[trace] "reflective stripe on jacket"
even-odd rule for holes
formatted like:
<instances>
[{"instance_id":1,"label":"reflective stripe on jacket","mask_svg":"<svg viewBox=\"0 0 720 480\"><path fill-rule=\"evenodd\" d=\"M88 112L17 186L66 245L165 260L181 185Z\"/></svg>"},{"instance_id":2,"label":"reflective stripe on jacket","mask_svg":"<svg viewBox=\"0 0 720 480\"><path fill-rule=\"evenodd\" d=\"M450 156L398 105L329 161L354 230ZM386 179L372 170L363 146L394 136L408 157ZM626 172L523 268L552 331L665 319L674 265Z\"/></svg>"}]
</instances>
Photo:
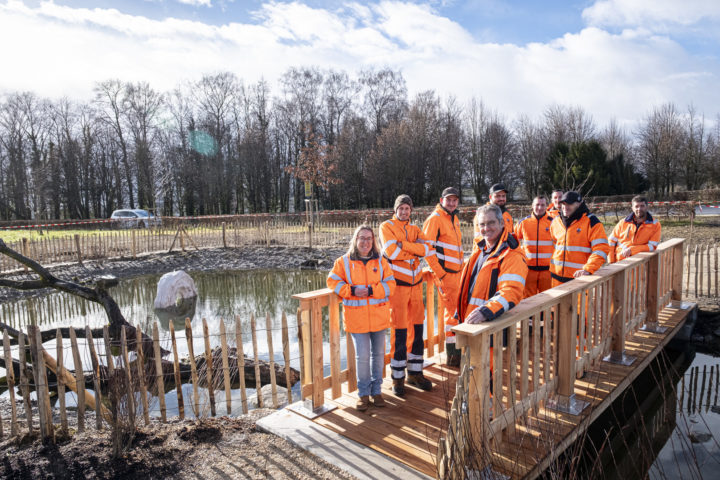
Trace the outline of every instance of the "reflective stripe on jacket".
<instances>
[{"instance_id":1,"label":"reflective stripe on jacket","mask_svg":"<svg viewBox=\"0 0 720 480\"><path fill-rule=\"evenodd\" d=\"M551 224L550 231L556 243L550 266L551 276L561 282L572 280L575 272L582 269L592 274L596 271L607 261L610 248L603 225L597 217L589 212L587 207L583 202L568 220L562 216L556 217Z\"/></svg>"},{"instance_id":2,"label":"reflective stripe on jacket","mask_svg":"<svg viewBox=\"0 0 720 480\"><path fill-rule=\"evenodd\" d=\"M503 231L497 245L492 252L485 252L485 240L481 241L476 250L465 265L462 275L460 294L458 302L458 318L463 322L474 309L480 308L484 316L489 320L493 320L519 303L523 297L524 286L528 270L524 256L519 248L519 244L516 238L506 230Z\"/></svg>"},{"instance_id":3,"label":"reflective stripe on jacket","mask_svg":"<svg viewBox=\"0 0 720 480\"><path fill-rule=\"evenodd\" d=\"M461 236L461 232L456 210L451 214L446 211L442 206L438 204L433 212L425 221L423 225L423 233L430 240L431 244L435 249L437 258L440 265L445 271L452 273L457 273L462 270L463 262L463 254Z\"/></svg>"},{"instance_id":4,"label":"reflective stripe on jacket","mask_svg":"<svg viewBox=\"0 0 720 480\"><path fill-rule=\"evenodd\" d=\"M480 232L479 227L477 223L477 214L473 218L473 225L474 233L473 248L472 252L474 253L477 249L477 245L483 238ZM513 232L514 224L512 216L507 210L503 208L502 211L503 211L504 227L507 232ZM489 201L487 204L490 205Z\"/></svg>"},{"instance_id":5,"label":"reflective stripe on jacket","mask_svg":"<svg viewBox=\"0 0 720 480\"><path fill-rule=\"evenodd\" d=\"M407 221L400 221L395 215L391 220L387 220L380 225L379 234L383 255L390 263L397 285L402 286L413 286L423 281L421 261L424 258L434 273L440 277L444 277L444 272L438 261L435 250L418 226L411 224ZM397 247L400 241L402 248Z\"/></svg>"},{"instance_id":6,"label":"reflective stripe on jacket","mask_svg":"<svg viewBox=\"0 0 720 480\"><path fill-rule=\"evenodd\" d=\"M631 250L631 256L646 251L652 252L656 249L660 242L661 236L661 224L648 213L644 223L638 226L635 222L634 214L630 214L616 225L610 237L608 238L610 246L610 262L612 263L623 259L622 250L629 246Z\"/></svg>"},{"instance_id":7,"label":"reflective stripe on jacket","mask_svg":"<svg viewBox=\"0 0 720 480\"><path fill-rule=\"evenodd\" d=\"M533 214L526 217L516 225L514 233L527 260L527 264L529 269L537 271L544 271L549 270L550 260L554 252L555 242L550 232L550 228L553 218L546 213L542 217L538 218Z\"/></svg>"},{"instance_id":8,"label":"reflective stripe on jacket","mask_svg":"<svg viewBox=\"0 0 720 480\"><path fill-rule=\"evenodd\" d=\"M336 260L333 267L326 281L328 288L332 289L342 299L344 307L344 329L350 333L365 333L383 330L390 326L390 317L389 298L394 292L396 283L390 266L384 258L377 256L365 262L359 259L352 258L346 254ZM368 297L357 297L353 293L356 286L368 287L370 293Z\"/></svg>"}]
</instances>

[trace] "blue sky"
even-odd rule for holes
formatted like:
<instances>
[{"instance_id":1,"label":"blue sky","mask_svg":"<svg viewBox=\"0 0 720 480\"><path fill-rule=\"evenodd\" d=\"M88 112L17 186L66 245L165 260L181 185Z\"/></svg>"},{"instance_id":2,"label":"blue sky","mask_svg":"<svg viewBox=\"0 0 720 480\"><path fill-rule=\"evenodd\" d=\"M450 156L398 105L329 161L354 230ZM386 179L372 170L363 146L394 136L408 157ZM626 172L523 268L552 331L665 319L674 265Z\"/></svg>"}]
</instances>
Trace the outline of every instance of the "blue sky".
<instances>
[{"instance_id":1,"label":"blue sky","mask_svg":"<svg viewBox=\"0 0 720 480\"><path fill-rule=\"evenodd\" d=\"M111 78L146 82L163 91L210 73L230 70L248 84L265 77L272 85L291 65L347 70L352 76L358 69L390 67L403 71L411 95L431 88L444 97L452 95L464 102L474 97L511 119L523 113L537 118L548 105L561 104L584 107L601 124L614 117L626 125L640 120L655 106L672 101L682 109L691 104L711 119L720 113L720 0L589 0L581 1L425 0L330 1L326 0L267 1L255 0L135 0L127 1L45 0L0 0L0 65L0 92L29 90L53 98L65 96L82 100L91 99L93 83Z\"/></svg>"}]
</instances>

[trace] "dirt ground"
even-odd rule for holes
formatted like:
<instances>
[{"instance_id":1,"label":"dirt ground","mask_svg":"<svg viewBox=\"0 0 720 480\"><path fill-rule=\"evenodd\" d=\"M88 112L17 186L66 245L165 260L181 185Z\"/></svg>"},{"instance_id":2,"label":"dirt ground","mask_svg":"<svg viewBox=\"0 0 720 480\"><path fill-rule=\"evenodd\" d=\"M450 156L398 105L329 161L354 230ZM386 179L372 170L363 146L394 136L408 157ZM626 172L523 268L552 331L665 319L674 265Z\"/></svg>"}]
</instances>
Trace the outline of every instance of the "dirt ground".
<instances>
[{"instance_id":1,"label":"dirt ground","mask_svg":"<svg viewBox=\"0 0 720 480\"><path fill-rule=\"evenodd\" d=\"M219 417L195 421L171 420L168 424L154 423L150 428L140 427L130 447L118 458L112 459L111 436L108 430L96 431L94 427L94 414L88 413L85 432L77 433L77 416L69 415L69 433L58 432L56 445L44 445L34 436L24 435L19 441L4 439L0 444L0 479L164 479L168 478L187 479L353 479L353 477L334 466L293 446L281 438L255 430L255 421L273 411L262 409L238 418ZM10 403L3 399L0 403L3 418L8 419Z\"/></svg>"}]
</instances>

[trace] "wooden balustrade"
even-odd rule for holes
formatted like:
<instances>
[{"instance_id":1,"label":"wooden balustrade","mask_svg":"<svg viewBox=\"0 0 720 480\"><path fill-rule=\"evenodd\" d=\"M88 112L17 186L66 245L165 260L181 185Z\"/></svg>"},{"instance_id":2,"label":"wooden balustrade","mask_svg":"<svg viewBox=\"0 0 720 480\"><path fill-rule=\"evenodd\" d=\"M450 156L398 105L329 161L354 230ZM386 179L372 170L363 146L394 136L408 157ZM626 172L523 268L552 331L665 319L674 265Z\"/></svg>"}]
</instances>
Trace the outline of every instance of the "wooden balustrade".
<instances>
[{"instance_id":1,"label":"wooden balustrade","mask_svg":"<svg viewBox=\"0 0 720 480\"><path fill-rule=\"evenodd\" d=\"M326 390L330 390L332 399L340 398L344 384L349 393L357 389L355 350L351 335L346 332L346 354L347 364L345 369L341 369L341 344L340 339L341 299L331 290L326 288L295 295L291 297L300 301L298 312L298 332L301 355L301 385L302 399L311 398L313 411L319 411L323 407ZM440 353L444 351L445 341L444 319L436 299L436 288L432 280L432 274L427 270L423 275L426 295L426 330L425 349L426 357L434 356L436 347ZM329 340L329 360L324 355L323 334L324 309L327 309ZM385 367L390 363L390 354L385 354ZM329 375L324 375L329 361Z\"/></svg>"},{"instance_id":2,"label":"wooden balustrade","mask_svg":"<svg viewBox=\"0 0 720 480\"><path fill-rule=\"evenodd\" d=\"M662 243L655 252L642 253L614 264L604 266L593 275L580 278L522 301L513 309L494 321L475 325L461 324L451 329L456 333L457 345L464 350L461 372L468 368L472 371L467 386L468 407L467 414L473 440L478 445L488 445L498 435L515 427L515 419L542 405L568 413L579 413L586 406L574 399L576 379L591 365L601 361L631 361L625 354L625 341L645 324L648 332L657 332L658 314L670 300L677 300L681 292L684 239L674 239ZM501 349L504 329L508 331L506 344ZM449 439L450 443L457 444L458 439Z\"/></svg>"}]
</instances>

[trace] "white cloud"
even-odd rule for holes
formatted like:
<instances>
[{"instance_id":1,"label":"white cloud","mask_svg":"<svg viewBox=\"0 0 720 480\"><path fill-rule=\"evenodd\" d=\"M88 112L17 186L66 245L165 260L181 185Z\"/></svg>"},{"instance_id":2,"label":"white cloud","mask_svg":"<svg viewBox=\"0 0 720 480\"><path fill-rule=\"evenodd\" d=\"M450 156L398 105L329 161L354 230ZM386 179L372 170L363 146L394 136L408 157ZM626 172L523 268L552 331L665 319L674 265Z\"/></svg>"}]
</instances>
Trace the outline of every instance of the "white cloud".
<instances>
[{"instance_id":1,"label":"white cloud","mask_svg":"<svg viewBox=\"0 0 720 480\"><path fill-rule=\"evenodd\" d=\"M212 6L211 1L212 0L177 0L179 3L194 6L201 6L210 7Z\"/></svg>"},{"instance_id":2,"label":"white cloud","mask_svg":"<svg viewBox=\"0 0 720 480\"><path fill-rule=\"evenodd\" d=\"M716 58L696 58L670 37L657 35L652 29L636 28L612 33L595 26L567 34L551 42L522 45L484 43L475 39L457 23L440 15L429 6L403 2L351 3L334 10L310 7L301 3L268 3L260 7L251 23L228 23L220 26L170 18L161 21L125 14L113 9L77 9L44 2L34 9L14 0L0 6L0 63L4 74L0 78L0 91L34 91L43 96L90 99L95 82L113 78L130 81L147 81L157 89L168 90L187 80L199 79L200 75L230 70L249 83L264 77L272 83L290 66L315 66L345 70L352 74L365 67L389 67L402 70L411 94L429 89L464 100L473 96L482 97L487 105L510 117L523 113L538 116L548 104L580 105L602 123L614 116L629 122L638 120L655 105L672 100L681 107L693 102L710 117L720 112L720 95L717 88L720 66Z\"/></svg>"},{"instance_id":3,"label":"white cloud","mask_svg":"<svg viewBox=\"0 0 720 480\"><path fill-rule=\"evenodd\" d=\"M715 21L720 20L720 3L716 0L600 0L583 11L583 17L589 24L598 26L641 27L656 28L661 27L665 28L675 25L686 27L707 20Z\"/></svg>"}]
</instances>

